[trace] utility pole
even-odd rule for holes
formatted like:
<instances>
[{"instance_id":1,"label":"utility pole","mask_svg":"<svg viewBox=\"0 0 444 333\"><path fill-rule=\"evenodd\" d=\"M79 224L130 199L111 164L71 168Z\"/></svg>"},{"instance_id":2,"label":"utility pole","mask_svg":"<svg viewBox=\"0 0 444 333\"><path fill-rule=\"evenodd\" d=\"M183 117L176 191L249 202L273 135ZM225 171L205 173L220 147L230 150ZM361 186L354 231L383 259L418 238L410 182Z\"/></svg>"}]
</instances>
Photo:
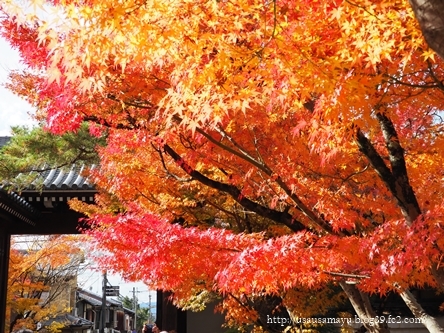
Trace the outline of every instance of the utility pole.
<instances>
[{"instance_id":1,"label":"utility pole","mask_svg":"<svg viewBox=\"0 0 444 333\"><path fill-rule=\"evenodd\" d=\"M151 294L149 294L149 299L148 314L149 321L151 324L152 319L151 308Z\"/></svg>"},{"instance_id":2,"label":"utility pole","mask_svg":"<svg viewBox=\"0 0 444 333\"><path fill-rule=\"evenodd\" d=\"M102 291L102 298L101 317L100 325L99 327L100 333L105 333L106 319L106 294L107 278L107 274L105 269L103 272Z\"/></svg>"},{"instance_id":3,"label":"utility pole","mask_svg":"<svg viewBox=\"0 0 444 333\"><path fill-rule=\"evenodd\" d=\"M137 307L138 303L137 305L136 290L134 286L133 288L133 301L135 314L134 317L134 328L136 331L137 333Z\"/></svg>"}]
</instances>

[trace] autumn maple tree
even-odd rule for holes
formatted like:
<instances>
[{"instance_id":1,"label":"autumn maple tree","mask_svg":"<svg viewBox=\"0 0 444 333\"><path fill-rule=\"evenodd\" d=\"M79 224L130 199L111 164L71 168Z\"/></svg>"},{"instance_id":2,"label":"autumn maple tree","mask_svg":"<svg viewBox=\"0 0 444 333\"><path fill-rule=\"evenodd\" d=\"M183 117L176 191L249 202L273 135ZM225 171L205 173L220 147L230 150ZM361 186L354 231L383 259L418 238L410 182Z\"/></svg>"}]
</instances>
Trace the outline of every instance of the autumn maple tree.
<instances>
[{"instance_id":1,"label":"autumn maple tree","mask_svg":"<svg viewBox=\"0 0 444 333\"><path fill-rule=\"evenodd\" d=\"M14 238L10 255L10 261L8 279L7 312L7 332L13 332L24 328L35 330L38 323L45 325L46 321L62 314L69 313L70 309L69 301L76 286L77 276L82 269L83 255L74 236L33 236ZM59 332L64 325L55 321L47 327L50 332Z\"/></svg>"},{"instance_id":2,"label":"autumn maple tree","mask_svg":"<svg viewBox=\"0 0 444 333\"><path fill-rule=\"evenodd\" d=\"M185 1L45 1L29 0L29 9L10 0L2 4L2 33L20 53L29 70L11 75L10 88L37 107L36 117L54 134L76 131L86 122L92 135L106 138L106 145L97 149L101 165L89 174L100 191L94 207L73 201L72 207L88 214L98 249L112 254L101 258L103 264L130 279L145 281L150 287L172 291L177 304L184 306L200 295L215 293L223 297L222 307L238 325L263 322L254 306L261 300L277 297L293 318L314 315L324 305L334 287L341 287L361 319L375 318L368 294L398 293L415 316L422 319L429 332L444 332L435 319L426 313L409 290L426 286L444 289L441 258L443 253L443 130L442 111L444 107L442 61L426 44L410 4L404 0L382 1L279 0L269 1ZM389 332L386 322L365 326L369 332ZM307 303L307 293L314 293L314 307Z\"/></svg>"}]
</instances>

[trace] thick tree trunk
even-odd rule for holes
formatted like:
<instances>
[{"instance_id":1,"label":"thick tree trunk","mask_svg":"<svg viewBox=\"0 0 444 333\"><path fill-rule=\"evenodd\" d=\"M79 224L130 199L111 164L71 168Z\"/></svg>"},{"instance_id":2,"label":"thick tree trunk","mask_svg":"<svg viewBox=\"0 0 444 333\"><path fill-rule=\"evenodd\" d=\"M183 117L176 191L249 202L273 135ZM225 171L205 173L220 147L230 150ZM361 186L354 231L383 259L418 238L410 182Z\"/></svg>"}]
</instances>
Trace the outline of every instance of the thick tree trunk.
<instances>
[{"instance_id":1,"label":"thick tree trunk","mask_svg":"<svg viewBox=\"0 0 444 333\"><path fill-rule=\"evenodd\" d=\"M366 156L373 167L396 199L399 206L409 228L421 214L421 210L417 201L416 196L410 184L404 156L404 150L400 143L398 135L392 122L384 113L377 113L377 117L384 137L389 155L390 169L371 143L359 129L356 134L357 143L361 152ZM428 36L433 36L435 45L441 47L444 55L444 11L444 0L434 0L430 1L418 0L410 0L422 28L434 32ZM427 314L425 312L410 291L404 290L400 295L415 317L420 319L426 328L431 332L444 332L444 331L435 319ZM441 288L444 288L444 273L435 267L431 267L432 273Z\"/></svg>"},{"instance_id":2,"label":"thick tree trunk","mask_svg":"<svg viewBox=\"0 0 444 333\"><path fill-rule=\"evenodd\" d=\"M421 28L423 34L430 48L434 50L440 57L444 59L444 0L410 0L410 3Z\"/></svg>"},{"instance_id":3,"label":"thick tree trunk","mask_svg":"<svg viewBox=\"0 0 444 333\"><path fill-rule=\"evenodd\" d=\"M357 289L355 285L349 285L341 281L340 285L348 297L354 309L361 320L365 328L371 333L385 333L390 331L386 322L382 323L376 322L377 315L372 308L368 296ZM400 292L400 296L416 318L421 319L421 323L425 326L430 333L444 333L444 330L434 317L427 314L411 292L407 289ZM370 321L374 323L373 325L369 325Z\"/></svg>"},{"instance_id":4,"label":"thick tree trunk","mask_svg":"<svg viewBox=\"0 0 444 333\"><path fill-rule=\"evenodd\" d=\"M356 313L369 333L390 333L387 323L380 323L376 321L377 316L372 307L369 299L367 295L359 291L355 285L347 284L344 280L339 284L348 297Z\"/></svg>"},{"instance_id":5,"label":"thick tree trunk","mask_svg":"<svg viewBox=\"0 0 444 333\"><path fill-rule=\"evenodd\" d=\"M412 293L408 290L405 290L400 293L400 295L415 317L421 319L423 325L427 328L429 332L434 333L444 333L444 329L440 325L435 318L427 314L422 307L416 300Z\"/></svg>"},{"instance_id":6,"label":"thick tree trunk","mask_svg":"<svg viewBox=\"0 0 444 333\"><path fill-rule=\"evenodd\" d=\"M432 269L432 273L440 289L440 290L444 292L444 272L442 268L438 268L435 266L433 266Z\"/></svg>"}]
</instances>

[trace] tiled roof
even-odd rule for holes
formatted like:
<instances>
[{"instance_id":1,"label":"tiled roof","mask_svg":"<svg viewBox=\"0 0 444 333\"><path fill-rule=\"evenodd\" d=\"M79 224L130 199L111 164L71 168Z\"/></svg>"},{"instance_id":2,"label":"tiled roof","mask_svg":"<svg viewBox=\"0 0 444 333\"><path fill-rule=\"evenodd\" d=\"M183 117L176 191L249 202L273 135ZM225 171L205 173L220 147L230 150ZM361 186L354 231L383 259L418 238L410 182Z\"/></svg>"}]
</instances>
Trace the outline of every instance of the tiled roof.
<instances>
[{"instance_id":1,"label":"tiled roof","mask_svg":"<svg viewBox=\"0 0 444 333\"><path fill-rule=\"evenodd\" d=\"M83 300L94 306L101 306L102 304L102 296L79 288L77 290L77 296L79 300ZM106 301L106 306L114 306L124 310L124 312L129 313L134 313L134 311L135 310L124 307L122 302L118 300L107 298Z\"/></svg>"},{"instance_id":2,"label":"tiled roof","mask_svg":"<svg viewBox=\"0 0 444 333\"><path fill-rule=\"evenodd\" d=\"M13 192L8 192L0 187L0 209L1 209L9 213L30 225L35 225L34 218L39 216L40 212L37 210L23 198L17 194Z\"/></svg>"},{"instance_id":3,"label":"tiled roof","mask_svg":"<svg viewBox=\"0 0 444 333\"><path fill-rule=\"evenodd\" d=\"M3 195L7 196L8 198L18 206L34 214L38 214L38 211L21 196L14 192L9 192L4 189L0 186L0 196Z\"/></svg>"},{"instance_id":4,"label":"tiled roof","mask_svg":"<svg viewBox=\"0 0 444 333\"><path fill-rule=\"evenodd\" d=\"M96 306L101 306L102 304L102 303L101 299L97 299L96 297L93 297L82 292L79 292L78 296L80 300L84 300L91 304L91 305Z\"/></svg>"},{"instance_id":5,"label":"tiled roof","mask_svg":"<svg viewBox=\"0 0 444 333\"><path fill-rule=\"evenodd\" d=\"M102 296L79 288L77 290L78 294L77 294L79 299L82 299L95 306L99 306L102 305ZM122 307L122 302L113 299L107 298L106 300L107 306L113 305L115 306Z\"/></svg>"},{"instance_id":6,"label":"tiled roof","mask_svg":"<svg viewBox=\"0 0 444 333\"><path fill-rule=\"evenodd\" d=\"M0 185L0 209L1 209L9 213L23 221L31 225L36 225L32 218L28 218L32 216L36 217L39 215L39 211L38 211L22 197L16 193L8 191ZM11 137L0 136L0 148L7 144L10 141ZM28 217L22 214L32 214Z\"/></svg>"},{"instance_id":7,"label":"tiled roof","mask_svg":"<svg viewBox=\"0 0 444 333\"><path fill-rule=\"evenodd\" d=\"M65 317L69 322L71 326L92 326L93 324L94 323L86 319L68 314L66 314Z\"/></svg>"},{"instance_id":8,"label":"tiled roof","mask_svg":"<svg viewBox=\"0 0 444 333\"><path fill-rule=\"evenodd\" d=\"M60 168L56 169L51 169L45 170L45 167L40 170L44 170L41 175L43 182L43 186L41 189L39 186L38 190L48 191L61 190L73 190L94 191L94 186L89 182L87 178L83 176L83 172L88 167L84 165L79 166L74 164L69 170ZM7 144L10 141L11 137L4 136L0 136L0 148ZM36 188L31 186L23 191L25 192ZM95 168L94 164L91 168Z\"/></svg>"},{"instance_id":9,"label":"tiled roof","mask_svg":"<svg viewBox=\"0 0 444 333\"><path fill-rule=\"evenodd\" d=\"M73 165L69 170L59 169L53 169L44 171L41 175L43 182L43 186L42 190L82 190L93 191L95 187L89 182L87 178L83 176L84 171L87 167L84 165L79 166ZM94 165L90 168L94 169L96 167Z\"/></svg>"},{"instance_id":10,"label":"tiled roof","mask_svg":"<svg viewBox=\"0 0 444 333\"><path fill-rule=\"evenodd\" d=\"M65 326L63 327L69 327L73 328L78 327L92 327L94 323L86 319L68 314L62 314L64 315L59 315L54 318L52 318L41 323L42 327L47 327L51 325L51 324L55 322L64 324Z\"/></svg>"},{"instance_id":11,"label":"tiled roof","mask_svg":"<svg viewBox=\"0 0 444 333\"><path fill-rule=\"evenodd\" d=\"M11 137L7 136L0 136L0 148L7 144L10 141Z\"/></svg>"}]
</instances>

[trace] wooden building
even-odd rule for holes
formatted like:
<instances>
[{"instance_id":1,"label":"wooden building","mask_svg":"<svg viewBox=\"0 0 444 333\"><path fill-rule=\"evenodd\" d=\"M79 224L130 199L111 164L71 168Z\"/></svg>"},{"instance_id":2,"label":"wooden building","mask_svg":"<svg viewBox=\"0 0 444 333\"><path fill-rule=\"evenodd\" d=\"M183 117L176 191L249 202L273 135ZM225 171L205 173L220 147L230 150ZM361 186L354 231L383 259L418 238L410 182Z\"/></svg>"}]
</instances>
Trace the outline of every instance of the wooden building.
<instances>
[{"instance_id":1,"label":"wooden building","mask_svg":"<svg viewBox=\"0 0 444 333\"><path fill-rule=\"evenodd\" d=\"M82 175L82 166L73 166L68 170L57 169L47 170L42 173L43 181L43 187L38 189L28 188L19 194L8 192L0 187L0 332L4 332L5 322L7 278L11 235L32 234L78 234L79 219L85 217L69 208L67 203L71 198L76 198L85 202L93 203L96 190L92 184ZM212 333L224 332L220 327L223 321L222 316L214 314L211 308L204 313L189 313L179 310L168 300L169 294L158 290L157 297L157 316L156 321L163 330L175 330L179 333L191 332L195 333L211 331L195 329L203 325L208 328L214 326ZM96 319L93 314L100 300L87 297L88 292L80 290L82 308L77 308L77 315L94 323L94 329L98 328ZM117 319L118 327L108 324L109 329L118 328L126 331L126 326ZM10 137L0 137L0 148L9 141ZM126 314L120 310L116 312L116 318ZM110 303L110 308L116 309L119 307ZM90 300L89 305L86 298Z\"/></svg>"},{"instance_id":2,"label":"wooden building","mask_svg":"<svg viewBox=\"0 0 444 333\"><path fill-rule=\"evenodd\" d=\"M63 314L65 315L60 315L47 321L43 323L39 323L37 329L38 333L51 333L47 328L52 322L56 322L65 325L61 329L61 333L91 333L92 331L93 324L92 322L82 318L68 314Z\"/></svg>"},{"instance_id":3,"label":"wooden building","mask_svg":"<svg viewBox=\"0 0 444 333\"><path fill-rule=\"evenodd\" d=\"M78 233L79 220L82 215L69 209L67 201L75 197L82 201L93 202L96 191L93 187L81 173L81 167L74 166L69 170L49 170L42 173L44 179L42 188L37 189L30 187L19 194L7 191L0 186L0 332L4 332L5 324L7 279L10 247L10 239L12 235L73 234ZM0 148L9 141L9 137L0 137Z\"/></svg>"},{"instance_id":4,"label":"wooden building","mask_svg":"<svg viewBox=\"0 0 444 333\"><path fill-rule=\"evenodd\" d=\"M122 302L111 298L107 298L105 308L105 324L106 328L121 332L126 332L131 331L134 326L135 314L134 310L123 307ZM102 296L80 288L77 288L76 297L76 304L75 308L76 316L90 321L94 324L92 327L94 331L99 329L100 319L102 315Z\"/></svg>"}]
</instances>

